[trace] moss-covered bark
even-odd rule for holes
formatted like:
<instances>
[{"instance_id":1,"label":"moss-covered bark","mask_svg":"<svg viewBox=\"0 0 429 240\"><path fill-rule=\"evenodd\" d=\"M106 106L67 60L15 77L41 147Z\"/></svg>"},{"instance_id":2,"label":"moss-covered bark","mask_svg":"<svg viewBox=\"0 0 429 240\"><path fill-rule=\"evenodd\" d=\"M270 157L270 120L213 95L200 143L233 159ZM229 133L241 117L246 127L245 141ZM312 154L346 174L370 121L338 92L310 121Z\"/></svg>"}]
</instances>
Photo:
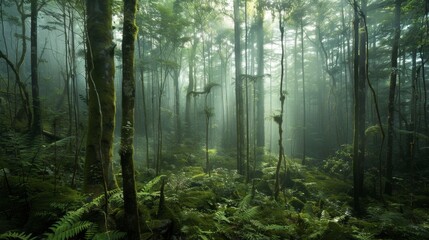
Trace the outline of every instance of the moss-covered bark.
<instances>
[{"instance_id":1,"label":"moss-covered bark","mask_svg":"<svg viewBox=\"0 0 429 240\"><path fill-rule=\"evenodd\" d=\"M114 59L114 45L112 41L112 0L86 0L87 14L87 66L89 91L88 114L89 115L84 173L84 191L97 194L103 192L103 184L106 183L107 189L112 189L116 187L116 182L113 174L112 161L112 153L113 135L115 123L115 100L114 77L115 72Z\"/></svg>"},{"instance_id":2,"label":"moss-covered bark","mask_svg":"<svg viewBox=\"0 0 429 240\"><path fill-rule=\"evenodd\" d=\"M123 68L122 97L122 117L121 140L121 147L120 152L122 172L123 182L124 204L124 209L126 220L126 224L128 239L140 239L139 219L136 195L133 159L134 118L135 92L134 52L137 29L135 24L136 6L136 0L124 0L124 15L122 48Z\"/></svg>"}]
</instances>

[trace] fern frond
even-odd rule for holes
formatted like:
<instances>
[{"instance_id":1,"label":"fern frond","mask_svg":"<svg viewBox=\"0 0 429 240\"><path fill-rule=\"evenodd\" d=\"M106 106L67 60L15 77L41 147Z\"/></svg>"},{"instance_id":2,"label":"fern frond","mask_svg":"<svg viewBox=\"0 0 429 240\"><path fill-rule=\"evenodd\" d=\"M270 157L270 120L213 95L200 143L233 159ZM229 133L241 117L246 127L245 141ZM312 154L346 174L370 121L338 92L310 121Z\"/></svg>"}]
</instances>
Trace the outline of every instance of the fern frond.
<instances>
[{"instance_id":1,"label":"fern frond","mask_svg":"<svg viewBox=\"0 0 429 240\"><path fill-rule=\"evenodd\" d=\"M0 239L15 240L33 240L37 239L35 237L31 237L31 234L22 233L18 232L8 232L0 234Z\"/></svg>"},{"instance_id":2,"label":"fern frond","mask_svg":"<svg viewBox=\"0 0 429 240\"><path fill-rule=\"evenodd\" d=\"M253 207L241 212L239 211L237 218L239 220L249 221L251 220L258 214L259 208L258 206L255 206Z\"/></svg>"},{"instance_id":3,"label":"fern frond","mask_svg":"<svg viewBox=\"0 0 429 240\"><path fill-rule=\"evenodd\" d=\"M243 199L242 199L238 205L239 210L242 211L246 209L250 206L250 201L251 203L252 198L251 194L246 195Z\"/></svg>"},{"instance_id":4,"label":"fern frond","mask_svg":"<svg viewBox=\"0 0 429 240\"><path fill-rule=\"evenodd\" d=\"M153 179L146 184L145 185L140 192L147 192L151 191L153 187L163 179L167 176L165 175L162 175L158 176Z\"/></svg>"},{"instance_id":5,"label":"fern frond","mask_svg":"<svg viewBox=\"0 0 429 240\"><path fill-rule=\"evenodd\" d=\"M121 192L114 194L109 198L109 202L113 209L114 208L118 208L123 207L124 201L123 197L123 193Z\"/></svg>"},{"instance_id":6,"label":"fern frond","mask_svg":"<svg viewBox=\"0 0 429 240\"><path fill-rule=\"evenodd\" d=\"M65 240L70 239L82 233L91 228L94 224L94 223L87 221L80 221L70 225L67 224L59 226L53 233L47 235L47 239L50 240Z\"/></svg>"},{"instance_id":7,"label":"fern frond","mask_svg":"<svg viewBox=\"0 0 429 240\"><path fill-rule=\"evenodd\" d=\"M105 198L104 194L102 195L101 195L96 198L91 202L87 204L89 208L86 209L89 209L95 206L99 207L103 205L104 204L104 200ZM113 196L122 192L123 191L119 188L115 188L117 189L110 190L107 195L108 199L109 199Z\"/></svg>"},{"instance_id":8,"label":"fern frond","mask_svg":"<svg viewBox=\"0 0 429 240\"><path fill-rule=\"evenodd\" d=\"M223 222L221 221L228 223L232 222L225 216L225 212L223 211L216 211L214 215L214 219L218 221L219 222Z\"/></svg>"},{"instance_id":9,"label":"fern frond","mask_svg":"<svg viewBox=\"0 0 429 240\"><path fill-rule=\"evenodd\" d=\"M95 224L94 224L86 230L85 235L85 239L89 240L94 238L94 237L98 232L98 226Z\"/></svg>"}]
</instances>

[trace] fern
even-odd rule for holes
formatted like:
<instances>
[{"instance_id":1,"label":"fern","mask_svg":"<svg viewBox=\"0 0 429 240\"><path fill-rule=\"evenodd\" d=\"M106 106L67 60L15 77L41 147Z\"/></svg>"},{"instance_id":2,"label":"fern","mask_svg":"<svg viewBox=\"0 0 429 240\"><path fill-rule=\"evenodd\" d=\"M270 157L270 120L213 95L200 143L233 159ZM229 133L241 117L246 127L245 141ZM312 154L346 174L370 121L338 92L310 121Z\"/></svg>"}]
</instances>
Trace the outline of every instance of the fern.
<instances>
[{"instance_id":1,"label":"fern","mask_svg":"<svg viewBox=\"0 0 429 240\"><path fill-rule=\"evenodd\" d=\"M251 203L252 198L251 194L246 195L243 199L242 199L238 205L239 210L242 211L246 209L250 206L250 201Z\"/></svg>"},{"instance_id":2,"label":"fern","mask_svg":"<svg viewBox=\"0 0 429 240\"><path fill-rule=\"evenodd\" d=\"M91 222L82 220L83 214L90 212L90 210L96 207L100 207L104 202L105 195L101 195L93 200L93 201L84 205L80 208L74 211L70 211L68 212L49 228L52 233L46 233L45 235L48 240L64 240L72 238L80 234L85 233L86 239L91 239L97 236L96 232L97 228L95 224ZM108 198L115 197L121 193L120 189L116 189L108 192Z\"/></svg>"},{"instance_id":3,"label":"fern","mask_svg":"<svg viewBox=\"0 0 429 240\"><path fill-rule=\"evenodd\" d=\"M114 208L118 208L123 207L124 201L123 197L123 193L121 192L117 192L119 193L112 194L109 199L109 202L113 209Z\"/></svg>"},{"instance_id":4,"label":"fern","mask_svg":"<svg viewBox=\"0 0 429 240\"><path fill-rule=\"evenodd\" d=\"M50 240L63 240L70 239L82 233L92 227L94 223L93 223L86 221L79 221L70 225L62 225L55 229L54 233L50 234L47 235L47 239Z\"/></svg>"},{"instance_id":5,"label":"fern","mask_svg":"<svg viewBox=\"0 0 429 240\"><path fill-rule=\"evenodd\" d=\"M244 211L238 211L236 214L236 219L243 221L249 221L251 220L258 214L259 208L258 206L254 206L254 207L248 209Z\"/></svg>"},{"instance_id":6,"label":"fern","mask_svg":"<svg viewBox=\"0 0 429 240\"><path fill-rule=\"evenodd\" d=\"M7 233L0 234L0 239L15 240L33 240L37 239L35 237L31 237L31 234L28 234L16 232L5 232Z\"/></svg>"},{"instance_id":7,"label":"fern","mask_svg":"<svg viewBox=\"0 0 429 240\"><path fill-rule=\"evenodd\" d=\"M157 184L163 179L167 177L165 175L161 175L159 176L158 176L153 179L146 184L145 185L140 192L150 192L156 184Z\"/></svg>"},{"instance_id":8,"label":"fern","mask_svg":"<svg viewBox=\"0 0 429 240\"><path fill-rule=\"evenodd\" d=\"M219 210L221 211L216 211L214 215L214 219L218 221L218 222L222 222L223 221L227 223L231 223L231 222L225 215L225 211L223 210Z\"/></svg>"}]
</instances>

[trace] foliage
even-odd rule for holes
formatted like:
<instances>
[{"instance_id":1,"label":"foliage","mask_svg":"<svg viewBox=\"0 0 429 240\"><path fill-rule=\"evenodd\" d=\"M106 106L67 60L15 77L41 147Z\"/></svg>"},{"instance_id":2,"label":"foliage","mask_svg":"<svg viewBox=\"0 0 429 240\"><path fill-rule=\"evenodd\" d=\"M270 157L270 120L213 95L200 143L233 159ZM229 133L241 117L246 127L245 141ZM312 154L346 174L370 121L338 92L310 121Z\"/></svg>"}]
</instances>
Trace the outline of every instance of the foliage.
<instances>
[{"instance_id":1,"label":"foliage","mask_svg":"<svg viewBox=\"0 0 429 240\"><path fill-rule=\"evenodd\" d=\"M343 145L340 149L336 151L334 155L330 157L323 161L323 170L327 172L327 173L334 174L341 177L346 178L350 177L352 173L352 150L353 150L351 145Z\"/></svg>"},{"instance_id":2,"label":"foliage","mask_svg":"<svg viewBox=\"0 0 429 240\"><path fill-rule=\"evenodd\" d=\"M64 216L49 228L51 232L45 233L46 239L57 240L61 240L72 239L77 236L84 236L84 239L102 239L103 236L108 236L112 239L121 239L125 237L125 233L114 231L110 232L108 231L100 233L97 232L98 227L97 224L87 220L84 221L85 215L97 209L101 208L104 203L105 196L101 195L90 202L85 204L77 210L67 212ZM109 198L114 198L121 192L118 190L111 190L108 195Z\"/></svg>"},{"instance_id":3,"label":"foliage","mask_svg":"<svg viewBox=\"0 0 429 240\"><path fill-rule=\"evenodd\" d=\"M33 240L37 239L35 237L31 237L31 234L20 233L16 232L5 232L7 233L0 234L0 239L11 240Z\"/></svg>"}]
</instances>

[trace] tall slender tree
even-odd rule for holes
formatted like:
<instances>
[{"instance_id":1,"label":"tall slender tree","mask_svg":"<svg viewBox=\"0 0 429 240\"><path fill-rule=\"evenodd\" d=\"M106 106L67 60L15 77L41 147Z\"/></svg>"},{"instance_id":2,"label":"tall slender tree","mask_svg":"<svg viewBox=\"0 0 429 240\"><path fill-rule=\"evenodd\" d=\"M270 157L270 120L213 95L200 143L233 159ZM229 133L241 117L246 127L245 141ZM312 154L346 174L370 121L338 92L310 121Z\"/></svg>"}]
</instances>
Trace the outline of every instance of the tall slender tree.
<instances>
[{"instance_id":1,"label":"tall slender tree","mask_svg":"<svg viewBox=\"0 0 429 240\"><path fill-rule=\"evenodd\" d=\"M357 189L359 196L363 196L364 167L366 149L365 145L366 143L365 130L366 108L366 89L367 71L367 67L366 60L367 62L366 49L367 41L366 37L367 35L365 26L366 18L367 0L361 0L359 28L360 28L359 35L359 65L358 69L359 73L357 98L358 104L357 120L358 122L358 168L356 173L358 174L358 181L354 187L357 187Z\"/></svg>"},{"instance_id":2,"label":"tall slender tree","mask_svg":"<svg viewBox=\"0 0 429 240\"><path fill-rule=\"evenodd\" d=\"M244 129L244 117L243 94L242 78L241 76L242 72L241 41L241 31L240 8L240 0L234 0L234 33L235 43L234 47L235 57L235 81L236 103L236 113L237 151L237 169L240 174L244 174L244 150L245 146Z\"/></svg>"},{"instance_id":3,"label":"tall slender tree","mask_svg":"<svg viewBox=\"0 0 429 240\"><path fill-rule=\"evenodd\" d=\"M393 23L394 25L394 35L392 44L391 59L390 85L389 89L388 108L387 144L386 167L386 174L385 193L392 196L393 160L393 155L394 119L395 108L394 104L398 71L398 55L400 35L400 30L401 0L395 0L395 4L394 19Z\"/></svg>"},{"instance_id":4,"label":"tall slender tree","mask_svg":"<svg viewBox=\"0 0 429 240\"><path fill-rule=\"evenodd\" d=\"M135 22L137 5L136 4L136 0L124 0L124 17L123 28L122 51L123 70L122 89L122 116L121 139L121 145L120 152L123 183L124 207L128 239L140 239L140 229L139 218L135 185L135 177L133 153L134 153L133 145L134 133L134 116L135 94L135 71L134 54L137 29Z\"/></svg>"},{"instance_id":5,"label":"tall slender tree","mask_svg":"<svg viewBox=\"0 0 429 240\"><path fill-rule=\"evenodd\" d=\"M279 28L281 36L280 40L281 42L281 63L280 84L279 95L280 105L281 109L278 115L274 116L274 120L278 125L279 140L278 141L279 148L278 153L278 160L276 168L276 174L274 196L277 201L280 191L280 170L283 159L284 160L283 133L283 123L284 103L286 98L286 94L283 90L285 65L284 62L285 58L284 39L284 31L285 33L284 20L282 14L282 9L279 9Z\"/></svg>"},{"instance_id":6,"label":"tall slender tree","mask_svg":"<svg viewBox=\"0 0 429 240\"><path fill-rule=\"evenodd\" d=\"M354 106L353 139L353 179L354 191L353 196L354 210L359 213L360 209L360 194L358 184L360 182L359 177L360 160L359 155L359 109L359 10L357 0L354 0L353 3L354 16L353 23L353 77L354 101Z\"/></svg>"},{"instance_id":7,"label":"tall slender tree","mask_svg":"<svg viewBox=\"0 0 429 240\"><path fill-rule=\"evenodd\" d=\"M38 8L38 0L31 0L31 43L31 72L32 94L32 107L33 111L32 134L35 135L40 135L42 132L41 111L41 107L39 94L38 71L38 46L37 48L38 40L38 25L37 21L39 9Z\"/></svg>"},{"instance_id":8,"label":"tall slender tree","mask_svg":"<svg viewBox=\"0 0 429 240\"><path fill-rule=\"evenodd\" d=\"M263 149L262 149L265 145L265 135L264 112L264 79L260 77L260 80L256 82L256 107L257 105L256 113L256 143L258 150L258 156L263 155ZM258 0L257 4L256 27L256 33L257 55L257 75L261 77L264 75L264 34L263 23L264 17L263 4L263 0Z\"/></svg>"},{"instance_id":9,"label":"tall slender tree","mask_svg":"<svg viewBox=\"0 0 429 240\"><path fill-rule=\"evenodd\" d=\"M112 28L112 0L86 0L86 6L87 16L86 20L87 36L87 65L89 93L88 106L88 126L85 161L84 172L84 190L87 192L98 194L117 187L113 172L112 159L112 154L113 138L115 123L115 100L114 75L115 71L114 58L114 54L115 44L113 43Z\"/></svg>"},{"instance_id":10,"label":"tall slender tree","mask_svg":"<svg viewBox=\"0 0 429 240\"><path fill-rule=\"evenodd\" d=\"M302 142L302 164L306 164L306 127L307 129L306 122L306 99L305 78L304 57L304 25L303 21L304 15L305 14L301 13L300 24L301 32L300 30L301 48L301 61L302 91L302 102L303 106L302 110L303 114L303 118L302 137L303 137Z\"/></svg>"}]
</instances>

